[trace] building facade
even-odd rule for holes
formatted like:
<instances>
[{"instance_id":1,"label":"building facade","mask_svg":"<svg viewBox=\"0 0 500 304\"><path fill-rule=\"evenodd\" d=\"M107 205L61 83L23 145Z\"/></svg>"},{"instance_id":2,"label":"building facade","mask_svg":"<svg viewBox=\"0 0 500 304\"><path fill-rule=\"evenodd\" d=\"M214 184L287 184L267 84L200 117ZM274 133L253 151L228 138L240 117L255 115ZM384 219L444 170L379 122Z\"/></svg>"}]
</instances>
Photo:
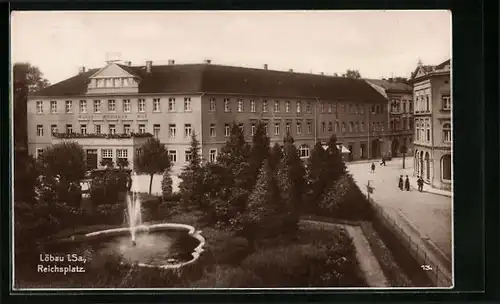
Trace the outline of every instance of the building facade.
<instances>
[{"instance_id":1,"label":"building facade","mask_svg":"<svg viewBox=\"0 0 500 304\"><path fill-rule=\"evenodd\" d=\"M401 156L402 147L406 147L406 155L413 155L413 138L414 132L413 103L413 90L412 86L406 83L396 81L391 79L387 80L368 79L367 82L374 86L387 100L387 109L389 126L390 154L391 157Z\"/></svg>"},{"instance_id":2,"label":"building facade","mask_svg":"<svg viewBox=\"0 0 500 304\"><path fill-rule=\"evenodd\" d=\"M452 184L452 105L450 75L451 68L450 63L450 59L436 66L425 66L420 63L412 75L413 91L415 103L414 112L414 124L415 132L414 149L413 153L414 157L414 175L423 177L424 182L435 188L447 190L451 190Z\"/></svg>"},{"instance_id":3,"label":"building facade","mask_svg":"<svg viewBox=\"0 0 500 304\"><path fill-rule=\"evenodd\" d=\"M249 142L258 122L266 124L271 143L281 142L287 131L293 136L303 159L307 158L316 141L326 142L332 134L336 134L339 142L348 153L348 159L355 160L371 157L376 158L387 152L388 138L386 100L371 87L362 80L329 76L276 71L215 65L210 63L201 64L177 65L171 60L168 65L154 65L149 60L144 66L131 66L130 62L121 63L110 62L103 68L86 71L82 69L78 75L55 84L29 97L27 111L28 147L30 154L36 155L59 139L59 133L77 133L86 135L68 136L81 143L88 155L97 155L98 168L102 158L122 159L127 148L126 156L133 167L133 153L136 153L138 142L133 136L114 136L112 141L105 141L103 135L136 134L151 134L165 144L173 164L173 172L177 174L189 159L191 134L195 132L201 144L201 151L204 161L214 161L229 135L232 122L240 125Z\"/></svg>"}]
</instances>

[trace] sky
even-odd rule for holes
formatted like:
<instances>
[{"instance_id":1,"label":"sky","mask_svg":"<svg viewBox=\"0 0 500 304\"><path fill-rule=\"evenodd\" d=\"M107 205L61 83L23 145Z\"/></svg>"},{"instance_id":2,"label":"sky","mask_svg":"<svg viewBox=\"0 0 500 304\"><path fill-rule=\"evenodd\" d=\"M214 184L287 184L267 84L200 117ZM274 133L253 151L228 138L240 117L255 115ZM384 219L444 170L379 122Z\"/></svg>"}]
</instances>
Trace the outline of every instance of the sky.
<instances>
[{"instance_id":1,"label":"sky","mask_svg":"<svg viewBox=\"0 0 500 304\"><path fill-rule=\"evenodd\" d=\"M435 65L451 58L451 11L428 11L191 11L151 12L47 11L33 11L13 12L11 16L11 63L28 62L38 67L50 83L56 83L77 74L80 67L93 68L104 67L106 59L117 59L131 61L133 65L144 65L148 59L154 64L166 64L171 58L176 64L201 63L208 58L215 64L260 68L266 63L271 70L292 70L299 72L331 75L344 73L347 69L358 69L363 78L409 77L420 59L424 64Z\"/></svg>"}]
</instances>

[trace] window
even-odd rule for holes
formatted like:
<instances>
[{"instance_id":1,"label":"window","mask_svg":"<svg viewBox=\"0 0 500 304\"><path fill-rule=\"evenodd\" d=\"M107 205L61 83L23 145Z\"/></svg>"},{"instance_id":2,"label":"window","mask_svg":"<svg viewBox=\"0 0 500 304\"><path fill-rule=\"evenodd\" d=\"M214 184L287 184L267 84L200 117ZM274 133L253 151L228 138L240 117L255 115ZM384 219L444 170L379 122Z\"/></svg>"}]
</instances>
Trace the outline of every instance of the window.
<instances>
[{"instance_id":1,"label":"window","mask_svg":"<svg viewBox=\"0 0 500 304\"><path fill-rule=\"evenodd\" d=\"M406 113L406 102L404 102L403 105L403 113Z\"/></svg>"},{"instance_id":2,"label":"window","mask_svg":"<svg viewBox=\"0 0 500 304\"><path fill-rule=\"evenodd\" d=\"M452 137L451 136L451 124L447 123L446 122L443 126L443 141L446 142L451 142Z\"/></svg>"},{"instance_id":3,"label":"window","mask_svg":"<svg viewBox=\"0 0 500 304\"><path fill-rule=\"evenodd\" d=\"M102 149L101 152L102 160L105 161L112 161L113 157L113 150L111 149Z\"/></svg>"},{"instance_id":4,"label":"window","mask_svg":"<svg viewBox=\"0 0 500 304\"><path fill-rule=\"evenodd\" d=\"M279 100L275 100L274 103L274 112L280 112L280 104Z\"/></svg>"},{"instance_id":5,"label":"window","mask_svg":"<svg viewBox=\"0 0 500 304\"><path fill-rule=\"evenodd\" d=\"M333 131L333 124L334 123L330 122L328 124L328 131L331 132Z\"/></svg>"},{"instance_id":6,"label":"window","mask_svg":"<svg viewBox=\"0 0 500 304\"><path fill-rule=\"evenodd\" d=\"M330 101L328 104L328 113L332 113L332 104Z\"/></svg>"},{"instance_id":7,"label":"window","mask_svg":"<svg viewBox=\"0 0 500 304\"><path fill-rule=\"evenodd\" d=\"M51 135L57 134L58 133L58 129L57 125L51 125Z\"/></svg>"},{"instance_id":8,"label":"window","mask_svg":"<svg viewBox=\"0 0 500 304\"><path fill-rule=\"evenodd\" d=\"M142 149L141 148L137 148L136 151L136 156L138 156L142 154Z\"/></svg>"},{"instance_id":9,"label":"window","mask_svg":"<svg viewBox=\"0 0 500 304\"><path fill-rule=\"evenodd\" d=\"M72 113L72 102L71 100L67 100L66 103L66 108L65 106L66 113Z\"/></svg>"},{"instance_id":10,"label":"window","mask_svg":"<svg viewBox=\"0 0 500 304\"><path fill-rule=\"evenodd\" d=\"M41 148L37 149L36 150L36 157L37 159L41 157L43 153L43 149L39 149Z\"/></svg>"},{"instance_id":11,"label":"window","mask_svg":"<svg viewBox=\"0 0 500 304\"><path fill-rule=\"evenodd\" d=\"M210 149L209 152L209 161L211 162L215 162L217 158L217 149Z\"/></svg>"},{"instance_id":12,"label":"window","mask_svg":"<svg viewBox=\"0 0 500 304\"><path fill-rule=\"evenodd\" d=\"M301 101L297 101L296 104L296 112L299 113L301 112Z\"/></svg>"},{"instance_id":13,"label":"window","mask_svg":"<svg viewBox=\"0 0 500 304\"><path fill-rule=\"evenodd\" d=\"M265 134L268 135L268 125L266 122L264 125Z\"/></svg>"},{"instance_id":14,"label":"window","mask_svg":"<svg viewBox=\"0 0 500 304\"><path fill-rule=\"evenodd\" d=\"M192 135L192 128L191 124L185 124L184 127L184 132L185 130L184 136L187 137L191 137Z\"/></svg>"},{"instance_id":15,"label":"window","mask_svg":"<svg viewBox=\"0 0 500 304\"><path fill-rule=\"evenodd\" d=\"M115 112L116 110L116 104L115 100L108 100L108 112Z\"/></svg>"},{"instance_id":16,"label":"window","mask_svg":"<svg viewBox=\"0 0 500 304\"><path fill-rule=\"evenodd\" d=\"M279 123L275 123L274 131L274 135L279 135L280 133L280 125Z\"/></svg>"},{"instance_id":17,"label":"window","mask_svg":"<svg viewBox=\"0 0 500 304\"><path fill-rule=\"evenodd\" d=\"M286 133L289 134L291 133L291 124L292 123L288 122L286 124Z\"/></svg>"},{"instance_id":18,"label":"window","mask_svg":"<svg viewBox=\"0 0 500 304\"><path fill-rule=\"evenodd\" d=\"M230 112L230 100L231 99L227 98L225 99L224 100L224 111L226 112Z\"/></svg>"},{"instance_id":19,"label":"window","mask_svg":"<svg viewBox=\"0 0 500 304\"><path fill-rule=\"evenodd\" d=\"M211 124L210 127L210 136L212 137L216 137L216 129L215 124Z\"/></svg>"},{"instance_id":20,"label":"window","mask_svg":"<svg viewBox=\"0 0 500 304\"><path fill-rule=\"evenodd\" d=\"M251 126L251 135L253 136L254 135L256 130L256 126L254 122Z\"/></svg>"},{"instance_id":21,"label":"window","mask_svg":"<svg viewBox=\"0 0 500 304\"><path fill-rule=\"evenodd\" d=\"M80 100L79 105L79 112L82 113L87 113L87 101L85 100Z\"/></svg>"},{"instance_id":22,"label":"window","mask_svg":"<svg viewBox=\"0 0 500 304\"><path fill-rule=\"evenodd\" d=\"M240 130L241 130L241 132L244 136L244 123L243 125L242 123L238 125Z\"/></svg>"},{"instance_id":23,"label":"window","mask_svg":"<svg viewBox=\"0 0 500 304\"><path fill-rule=\"evenodd\" d=\"M297 122L297 126L296 124L297 130L297 134L301 134L302 132L302 126L301 122Z\"/></svg>"},{"instance_id":24,"label":"window","mask_svg":"<svg viewBox=\"0 0 500 304\"><path fill-rule=\"evenodd\" d=\"M216 99L214 98L210 98L210 111L215 112L216 110Z\"/></svg>"},{"instance_id":25,"label":"window","mask_svg":"<svg viewBox=\"0 0 500 304\"><path fill-rule=\"evenodd\" d=\"M126 134L130 134L130 124L124 124L123 129L123 133Z\"/></svg>"},{"instance_id":26,"label":"window","mask_svg":"<svg viewBox=\"0 0 500 304\"><path fill-rule=\"evenodd\" d=\"M311 102L307 102L306 107L306 111L307 113L311 113L312 111L312 109Z\"/></svg>"},{"instance_id":27,"label":"window","mask_svg":"<svg viewBox=\"0 0 500 304\"><path fill-rule=\"evenodd\" d=\"M57 113L57 101L50 101L50 112L53 114Z\"/></svg>"},{"instance_id":28,"label":"window","mask_svg":"<svg viewBox=\"0 0 500 304\"><path fill-rule=\"evenodd\" d=\"M349 125L349 132L353 132L354 126L353 122L350 122Z\"/></svg>"},{"instance_id":29,"label":"window","mask_svg":"<svg viewBox=\"0 0 500 304\"><path fill-rule=\"evenodd\" d=\"M169 137L174 138L176 135L176 125L174 124L170 124L169 127Z\"/></svg>"},{"instance_id":30,"label":"window","mask_svg":"<svg viewBox=\"0 0 500 304\"><path fill-rule=\"evenodd\" d=\"M360 131L363 132L364 132L364 122L361 122L360 125Z\"/></svg>"},{"instance_id":31,"label":"window","mask_svg":"<svg viewBox=\"0 0 500 304\"><path fill-rule=\"evenodd\" d=\"M185 162L190 162L192 159L192 153L191 149L186 149L185 152Z\"/></svg>"},{"instance_id":32,"label":"window","mask_svg":"<svg viewBox=\"0 0 500 304\"><path fill-rule=\"evenodd\" d=\"M184 112L190 112L192 111L191 102L191 98L189 97L185 97L184 100Z\"/></svg>"},{"instance_id":33,"label":"window","mask_svg":"<svg viewBox=\"0 0 500 304\"><path fill-rule=\"evenodd\" d=\"M268 101L266 100L264 100L262 106L262 112L267 112L268 110Z\"/></svg>"},{"instance_id":34,"label":"window","mask_svg":"<svg viewBox=\"0 0 500 304\"><path fill-rule=\"evenodd\" d=\"M153 133L154 137L158 139L160 134L160 125L158 124L154 124L153 127Z\"/></svg>"},{"instance_id":35,"label":"window","mask_svg":"<svg viewBox=\"0 0 500 304\"><path fill-rule=\"evenodd\" d=\"M451 180L451 155L444 155L441 159L441 172L442 180L449 181Z\"/></svg>"},{"instance_id":36,"label":"window","mask_svg":"<svg viewBox=\"0 0 500 304\"><path fill-rule=\"evenodd\" d=\"M80 133L83 134L87 134L87 126L86 124L82 124L80 127Z\"/></svg>"},{"instance_id":37,"label":"window","mask_svg":"<svg viewBox=\"0 0 500 304\"><path fill-rule=\"evenodd\" d=\"M144 113L145 111L145 99L138 99L138 112L140 113Z\"/></svg>"},{"instance_id":38,"label":"window","mask_svg":"<svg viewBox=\"0 0 500 304\"><path fill-rule=\"evenodd\" d=\"M169 150L168 153L171 163L175 163L177 160L177 151L175 150Z\"/></svg>"},{"instance_id":39,"label":"window","mask_svg":"<svg viewBox=\"0 0 500 304\"><path fill-rule=\"evenodd\" d=\"M290 112L290 101L285 101L285 112L288 113Z\"/></svg>"},{"instance_id":40,"label":"window","mask_svg":"<svg viewBox=\"0 0 500 304\"><path fill-rule=\"evenodd\" d=\"M325 102L321 102L321 113L324 113L325 111Z\"/></svg>"},{"instance_id":41,"label":"window","mask_svg":"<svg viewBox=\"0 0 500 304\"><path fill-rule=\"evenodd\" d=\"M145 124L139 124L138 127L139 134L143 134L146 133L146 128Z\"/></svg>"},{"instance_id":42,"label":"window","mask_svg":"<svg viewBox=\"0 0 500 304\"><path fill-rule=\"evenodd\" d=\"M36 110L37 114L43 114L43 101L37 101L36 104Z\"/></svg>"},{"instance_id":43,"label":"window","mask_svg":"<svg viewBox=\"0 0 500 304\"><path fill-rule=\"evenodd\" d=\"M73 132L72 126L71 124L67 124L66 127L66 133L68 134L72 134Z\"/></svg>"},{"instance_id":44,"label":"window","mask_svg":"<svg viewBox=\"0 0 500 304\"><path fill-rule=\"evenodd\" d=\"M307 122L307 130L308 134L312 134L312 122Z\"/></svg>"},{"instance_id":45,"label":"window","mask_svg":"<svg viewBox=\"0 0 500 304\"><path fill-rule=\"evenodd\" d=\"M238 99L237 111L239 112L243 112L244 110L244 106L243 101L242 99Z\"/></svg>"},{"instance_id":46,"label":"window","mask_svg":"<svg viewBox=\"0 0 500 304\"><path fill-rule=\"evenodd\" d=\"M97 124L98 125L94 125L94 130L96 134L101 134L101 125Z\"/></svg>"},{"instance_id":47,"label":"window","mask_svg":"<svg viewBox=\"0 0 500 304\"><path fill-rule=\"evenodd\" d=\"M326 124L327 123L323 122L321 124L321 132L325 133L326 131Z\"/></svg>"},{"instance_id":48,"label":"window","mask_svg":"<svg viewBox=\"0 0 500 304\"><path fill-rule=\"evenodd\" d=\"M254 112L252 113L256 112L256 105L255 100L251 100L250 103L251 108L251 112Z\"/></svg>"},{"instance_id":49,"label":"window","mask_svg":"<svg viewBox=\"0 0 500 304\"><path fill-rule=\"evenodd\" d=\"M123 162L128 161L128 150L126 149L117 149L116 152L117 158L117 162L118 164L121 160Z\"/></svg>"},{"instance_id":50,"label":"window","mask_svg":"<svg viewBox=\"0 0 500 304\"><path fill-rule=\"evenodd\" d=\"M41 137L42 135L43 137L43 125L37 125L37 136Z\"/></svg>"},{"instance_id":51,"label":"window","mask_svg":"<svg viewBox=\"0 0 500 304\"><path fill-rule=\"evenodd\" d=\"M339 132L340 128L339 123L338 121L335 122L334 131L335 133Z\"/></svg>"},{"instance_id":52,"label":"window","mask_svg":"<svg viewBox=\"0 0 500 304\"><path fill-rule=\"evenodd\" d=\"M354 132L359 132L359 124L357 121L354 125Z\"/></svg>"},{"instance_id":53,"label":"window","mask_svg":"<svg viewBox=\"0 0 500 304\"><path fill-rule=\"evenodd\" d=\"M154 98L153 101L153 112L161 112L160 105L160 99L158 98Z\"/></svg>"},{"instance_id":54,"label":"window","mask_svg":"<svg viewBox=\"0 0 500 304\"><path fill-rule=\"evenodd\" d=\"M299 149L300 157L303 158L308 158L309 156L309 148L308 146L304 144L305 145L301 145Z\"/></svg>"},{"instance_id":55,"label":"window","mask_svg":"<svg viewBox=\"0 0 500 304\"><path fill-rule=\"evenodd\" d=\"M114 124L110 124L109 127L109 134L113 135L116 134L116 126Z\"/></svg>"},{"instance_id":56,"label":"window","mask_svg":"<svg viewBox=\"0 0 500 304\"><path fill-rule=\"evenodd\" d=\"M409 113L412 113L413 111L413 106L412 101L409 101L408 103Z\"/></svg>"},{"instance_id":57,"label":"window","mask_svg":"<svg viewBox=\"0 0 500 304\"><path fill-rule=\"evenodd\" d=\"M226 137L230 136L230 126L229 124L225 124L224 127L224 134Z\"/></svg>"},{"instance_id":58,"label":"window","mask_svg":"<svg viewBox=\"0 0 500 304\"><path fill-rule=\"evenodd\" d=\"M442 109L445 110L451 110L451 100L449 95L443 95L442 98Z\"/></svg>"},{"instance_id":59,"label":"window","mask_svg":"<svg viewBox=\"0 0 500 304\"><path fill-rule=\"evenodd\" d=\"M341 128L342 133L345 133L346 131L346 127L345 122L342 122L341 127L342 125L342 130Z\"/></svg>"},{"instance_id":60,"label":"window","mask_svg":"<svg viewBox=\"0 0 500 304\"><path fill-rule=\"evenodd\" d=\"M100 113L101 111L101 101L99 100L94 100L93 103L94 113Z\"/></svg>"},{"instance_id":61,"label":"window","mask_svg":"<svg viewBox=\"0 0 500 304\"><path fill-rule=\"evenodd\" d=\"M428 123L426 126L426 141L429 142L430 140L430 127Z\"/></svg>"}]
</instances>

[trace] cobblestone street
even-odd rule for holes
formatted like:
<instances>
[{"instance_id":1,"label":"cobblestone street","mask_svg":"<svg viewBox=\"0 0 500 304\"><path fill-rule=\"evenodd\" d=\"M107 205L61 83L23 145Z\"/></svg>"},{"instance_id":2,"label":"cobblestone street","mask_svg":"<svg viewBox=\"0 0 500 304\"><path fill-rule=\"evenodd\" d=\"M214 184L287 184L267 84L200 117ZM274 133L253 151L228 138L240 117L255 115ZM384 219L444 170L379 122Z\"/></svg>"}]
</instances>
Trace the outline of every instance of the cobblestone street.
<instances>
[{"instance_id":1,"label":"cobblestone street","mask_svg":"<svg viewBox=\"0 0 500 304\"><path fill-rule=\"evenodd\" d=\"M406 169L402 169L402 158L396 158L387 162L386 166L380 166L380 160L375 160L376 168L374 173L370 173L371 162L353 163L347 165L349 172L352 174L362 191L366 194L366 186L369 179L371 184L374 188L374 192L371 195L372 199L378 204L390 215L398 216L409 223L425 238L427 237L434 242L445 255L451 260L452 250L452 198L448 196L425 192L421 193L416 190L416 184L412 184L411 192L401 191L398 187L398 180L400 175L407 176L411 176L413 169L412 158L406 158Z\"/></svg>"}]
</instances>

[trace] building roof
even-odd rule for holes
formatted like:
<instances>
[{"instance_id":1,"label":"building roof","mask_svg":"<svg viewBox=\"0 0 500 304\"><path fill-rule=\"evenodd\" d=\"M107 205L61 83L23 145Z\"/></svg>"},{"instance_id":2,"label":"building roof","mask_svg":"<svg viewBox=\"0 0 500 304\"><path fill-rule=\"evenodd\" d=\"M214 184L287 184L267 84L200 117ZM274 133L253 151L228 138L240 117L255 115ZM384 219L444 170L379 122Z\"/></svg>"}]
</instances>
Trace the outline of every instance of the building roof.
<instances>
[{"instance_id":1,"label":"building roof","mask_svg":"<svg viewBox=\"0 0 500 304\"><path fill-rule=\"evenodd\" d=\"M185 65L152 65L151 74L147 73L144 66L134 66L118 65L128 72L137 76L141 79L138 90L139 94L184 93L209 93L232 94L286 97L318 98L326 100L347 100L359 102L384 102L383 97L373 88L362 79L358 79L301 73L276 71L271 70L237 67L208 64L189 64ZM34 96L43 96L52 97L85 95L90 76L96 73L100 69L91 69L85 72L50 86L34 94Z\"/></svg>"},{"instance_id":2,"label":"building roof","mask_svg":"<svg viewBox=\"0 0 500 304\"><path fill-rule=\"evenodd\" d=\"M396 92L406 92L411 93L413 90L412 86L408 84L402 82L388 81L390 80L380 79L364 79L368 82L378 86L384 89L387 93Z\"/></svg>"},{"instance_id":3,"label":"building roof","mask_svg":"<svg viewBox=\"0 0 500 304\"><path fill-rule=\"evenodd\" d=\"M435 67L436 70L439 70L444 68L445 66L450 64L451 60L449 59L440 64Z\"/></svg>"}]
</instances>

